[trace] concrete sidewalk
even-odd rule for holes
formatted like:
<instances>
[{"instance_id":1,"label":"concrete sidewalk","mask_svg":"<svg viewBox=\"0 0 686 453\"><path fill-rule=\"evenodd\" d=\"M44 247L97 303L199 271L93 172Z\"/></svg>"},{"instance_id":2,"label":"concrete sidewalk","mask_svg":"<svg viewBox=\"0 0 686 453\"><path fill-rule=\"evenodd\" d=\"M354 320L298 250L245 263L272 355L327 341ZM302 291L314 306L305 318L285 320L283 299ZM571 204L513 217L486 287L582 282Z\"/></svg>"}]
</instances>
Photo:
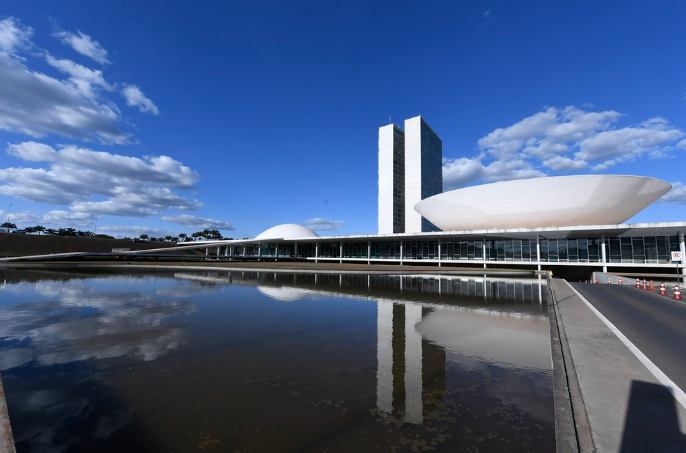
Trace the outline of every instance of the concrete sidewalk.
<instances>
[{"instance_id":1,"label":"concrete sidewalk","mask_svg":"<svg viewBox=\"0 0 686 453\"><path fill-rule=\"evenodd\" d=\"M572 403L585 412L579 415L587 417L594 450L601 452L686 452L686 411L665 388L581 299L564 280L553 279L552 288L559 312L558 325L566 340L571 357L565 356L565 365L568 370ZM574 390L577 378L582 401L575 401Z\"/></svg>"}]
</instances>

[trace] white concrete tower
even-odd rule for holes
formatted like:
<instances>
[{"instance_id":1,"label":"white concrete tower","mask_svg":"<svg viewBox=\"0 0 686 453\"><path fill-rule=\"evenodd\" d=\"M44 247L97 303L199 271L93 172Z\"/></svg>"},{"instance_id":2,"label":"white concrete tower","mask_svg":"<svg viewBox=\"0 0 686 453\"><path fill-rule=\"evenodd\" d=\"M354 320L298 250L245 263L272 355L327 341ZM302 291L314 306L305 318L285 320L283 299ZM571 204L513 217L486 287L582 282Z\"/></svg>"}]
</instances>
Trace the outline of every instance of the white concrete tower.
<instances>
[{"instance_id":1,"label":"white concrete tower","mask_svg":"<svg viewBox=\"0 0 686 453\"><path fill-rule=\"evenodd\" d=\"M378 234L386 234L401 233L405 231L405 187L404 183L405 175L404 157L405 153L405 141L404 132L396 125L390 124L379 128L379 137L378 148L379 152L378 161Z\"/></svg>"},{"instance_id":2,"label":"white concrete tower","mask_svg":"<svg viewBox=\"0 0 686 453\"><path fill-rule=\"evenodd\" d=\"M426 198L443 192L442 169L442 142L440 138L420 116L405 120L405 160L404 164L405 210L404 232L413 233L440 230L419 214L414 208L417 203Z\"/></svg>"}]
</instances>

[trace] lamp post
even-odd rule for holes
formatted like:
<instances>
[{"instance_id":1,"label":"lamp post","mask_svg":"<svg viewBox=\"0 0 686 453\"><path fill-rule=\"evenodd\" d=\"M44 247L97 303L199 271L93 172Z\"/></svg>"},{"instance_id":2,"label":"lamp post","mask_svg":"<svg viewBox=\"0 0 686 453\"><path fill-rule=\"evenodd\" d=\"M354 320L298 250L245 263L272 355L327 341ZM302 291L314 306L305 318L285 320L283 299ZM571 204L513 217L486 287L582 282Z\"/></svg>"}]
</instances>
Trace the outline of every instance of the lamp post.
<instances>
[{"instance_id":1,"label":"lamp post","mask_svg":"<svg viewBox=\"0 0 686 453\"><path fill-rule=\"evenodd\" d=\"M11 232L10 231L10 218L12 203L10 203L9 206L8 214L7 227L7 233Z\"/></svg>"},{"instance_id":2,"label":"lamp post","mask_svg":"<svg viewBox=\"0 0 686 453\"><path fill-rule=\"evenodd\" d=\"M100 214L97 214L96 216L94 228L94 236L98 235L97 234L97 223L99 219Z\"/></svg>"}]
</instances>

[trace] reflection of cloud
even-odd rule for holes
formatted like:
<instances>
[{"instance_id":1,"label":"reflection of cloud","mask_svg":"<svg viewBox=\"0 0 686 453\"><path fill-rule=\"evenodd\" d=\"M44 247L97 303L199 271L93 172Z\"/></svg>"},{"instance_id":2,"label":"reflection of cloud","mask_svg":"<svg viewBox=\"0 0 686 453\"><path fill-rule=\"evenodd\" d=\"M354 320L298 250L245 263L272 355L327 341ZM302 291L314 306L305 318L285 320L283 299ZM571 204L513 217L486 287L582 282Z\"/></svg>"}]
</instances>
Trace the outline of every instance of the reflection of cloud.
<instances>
[{"instance_id":1,"label":"reflection of cloud","mask_svg":"<svg viewBox=\"0 0 686 453\"><path fill-rule=\"evenodd\" d=\"M12 410L13 424L18 423L23 428L14 432L14 439L17 444L30 447L31 451L48 452L57 452L68 451L73 446L86 444L92 439L105 439L130 422L134 412L133 408L119 408L95 403L87 395L89 391L75 390L74 387L87 387L91 393L103 394L107 391L97 379L88 378L82 381L67 383L58 377L51 387L37 389L28 381L12 396L15 403ZM78 436L65 436L65 432L71 431L75 428L82 427L85 422L94 429L80 430Z\"/></svg>"},{"instance_id":2,"label":"reflection of cloud","mask_svg":"<svg viewBox=\"0 0 686 453\"><path fill-rule=\"evenodd\" d=\"M182 326L164 322L171 317L195 309L190 304L181 302L161 303L152 296L134 291L121 292L92 290L85 280L67 282L43 281L34 286L35 293L51 299L47 301L18 304L0 308L0 369L6 370L35 361L40 366L66 363L94 358L99 359L131 355L145 361L151 361L185 343L187 334ZM22 347L17 348L17 342L22 342Z\"/></svg>"}]
</instances>

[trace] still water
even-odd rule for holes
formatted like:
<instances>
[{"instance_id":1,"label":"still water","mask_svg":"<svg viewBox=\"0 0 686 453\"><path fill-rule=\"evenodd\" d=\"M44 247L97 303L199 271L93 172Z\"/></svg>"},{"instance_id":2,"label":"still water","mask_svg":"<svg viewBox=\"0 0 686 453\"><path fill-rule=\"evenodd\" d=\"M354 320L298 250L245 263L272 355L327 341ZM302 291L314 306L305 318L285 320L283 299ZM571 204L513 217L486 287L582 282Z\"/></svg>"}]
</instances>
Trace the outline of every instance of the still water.
<instances>
[{"instance_id":1,"label":"still water","mask_svg":"<svg viewBox=\"0 0 686 453\"><path fill-rule=\"evenodd\" d=\"M58 272L0 270L0 364L17 452L269 452L438 451L549 452L555 450L551 361L545 280L492 280L470 277L327 275L216 271L104 272L79 270Z\"/></svg>"}]
</instances>

